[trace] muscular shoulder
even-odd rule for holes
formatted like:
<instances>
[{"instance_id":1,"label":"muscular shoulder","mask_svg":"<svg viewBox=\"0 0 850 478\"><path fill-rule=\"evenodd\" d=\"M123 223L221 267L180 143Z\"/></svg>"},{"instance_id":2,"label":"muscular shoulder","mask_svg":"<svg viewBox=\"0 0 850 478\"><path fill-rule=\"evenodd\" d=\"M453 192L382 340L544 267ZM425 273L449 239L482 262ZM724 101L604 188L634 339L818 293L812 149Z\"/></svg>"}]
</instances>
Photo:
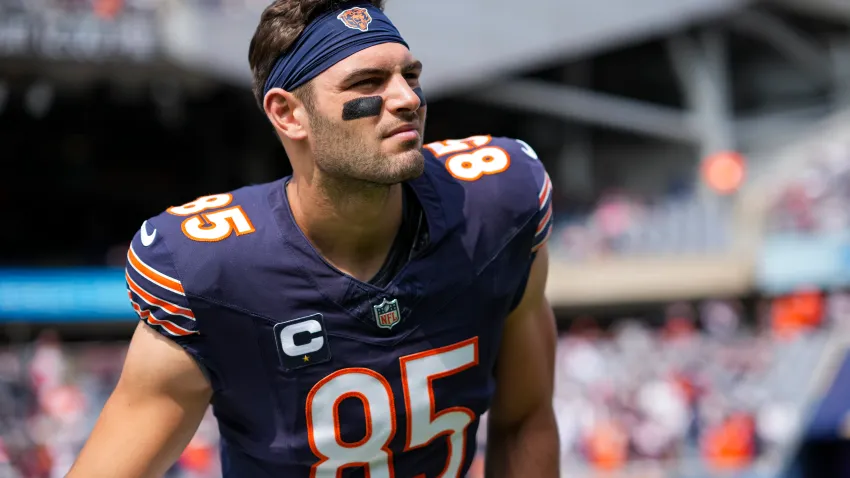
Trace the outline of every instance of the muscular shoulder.
<instances>
[{"instance_id":1,"label":"muscular shoulder","mask_svg":"<svg viewBox=\"0 0 850 478\"><path fill-rule=\"evenodd\" d=\"M425 146L426 155L438 163L449 181L464 189L463 212L468 224L479 224L491 236L513 235L521 231L532 231L536 236L534 248L540 247L548 234L551 218L551 182L544 166L533 149L524 141L512 138L481 135L458 140L448 140L431 143Z\"/></svg>"}]
</instances>

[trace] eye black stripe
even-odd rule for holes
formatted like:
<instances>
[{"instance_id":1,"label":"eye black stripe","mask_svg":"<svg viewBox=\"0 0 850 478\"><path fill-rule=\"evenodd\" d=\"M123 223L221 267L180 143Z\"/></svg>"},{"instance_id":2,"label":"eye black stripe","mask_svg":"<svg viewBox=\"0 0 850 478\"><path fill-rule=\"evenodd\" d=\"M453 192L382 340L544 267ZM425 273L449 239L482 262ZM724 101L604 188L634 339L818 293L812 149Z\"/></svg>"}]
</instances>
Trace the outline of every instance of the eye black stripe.
<instances>
[{"instance_id":1,"label":"eye black stripe","mask_svg":"<svg viewBox=\"0 0 850 478\"><path fill-rule=\"evenodd\" d=\"M373 96L369 97L364 97L355 99L345 103L343 106L342 119L346 121L358 119L380 115L383 103L383 100L381 96Z\"/></svg>"}]
</instances>

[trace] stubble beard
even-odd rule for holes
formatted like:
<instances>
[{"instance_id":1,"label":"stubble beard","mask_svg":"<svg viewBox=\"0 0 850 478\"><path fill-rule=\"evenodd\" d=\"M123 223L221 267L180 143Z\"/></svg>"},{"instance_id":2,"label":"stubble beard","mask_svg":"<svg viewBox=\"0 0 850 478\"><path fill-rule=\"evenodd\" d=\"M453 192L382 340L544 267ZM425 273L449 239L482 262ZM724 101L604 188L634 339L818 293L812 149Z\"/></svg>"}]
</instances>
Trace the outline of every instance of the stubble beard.
<instances>
[{"instance_id":1,"label":"stubble beard","mask_svg":"<svg viewBox=\"0 0 850 478\"><path fill-rule=\"evenodd\" d=\"M424 171L424 158L417 141L408 145L409 149L399 153L388 155L372 150L361 135L339 125L317 113L310 115L310 123L313 134L313 144L316 167L326 175L338 182L354 185L359 184L368 189L383 188L419 177Z\"/></svg>"}]
</instances>

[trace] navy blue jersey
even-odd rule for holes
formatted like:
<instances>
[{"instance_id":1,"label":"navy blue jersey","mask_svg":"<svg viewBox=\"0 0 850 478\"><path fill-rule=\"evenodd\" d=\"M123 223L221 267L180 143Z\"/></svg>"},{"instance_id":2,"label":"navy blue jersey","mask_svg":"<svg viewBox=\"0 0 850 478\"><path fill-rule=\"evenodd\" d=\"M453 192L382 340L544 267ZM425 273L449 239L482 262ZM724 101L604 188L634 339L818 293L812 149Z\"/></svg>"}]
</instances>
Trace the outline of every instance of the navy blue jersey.
<instances>
[{"instance_id":1,"label":"navy blue jersey","mask_svg":"<svg viewBox=\"0 0 850 478\"><path fill-rule=\"evenodd\" d=\"M425 145L425 174L409 183L427 218L428 242L384 288L344 275L320 257L294 222L285 191L286 179L197 199L146 221L134 238L128 255L127 282L131 303L145 323L177 343L201 365L214 388L212 406L220 425L224 477L248 478L368 476L372 478L464 477L474 455L479 416L488 409L495 386L494 371L504 320L522 296L533 256L551 231L551 183L541 163L526 144L513 139L479 136Z\"/></svg>"}]
</instances>

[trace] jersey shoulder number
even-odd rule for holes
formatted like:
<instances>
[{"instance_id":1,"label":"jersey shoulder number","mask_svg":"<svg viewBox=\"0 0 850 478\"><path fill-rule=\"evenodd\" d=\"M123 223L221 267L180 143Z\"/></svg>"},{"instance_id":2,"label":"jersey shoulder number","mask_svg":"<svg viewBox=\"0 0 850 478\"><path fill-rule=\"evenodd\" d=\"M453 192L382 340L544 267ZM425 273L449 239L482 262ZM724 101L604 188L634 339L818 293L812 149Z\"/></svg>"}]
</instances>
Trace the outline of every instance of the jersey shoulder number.
<instances>
[{"instance_id":1,"label":"jersey shoulder number","mask_svg":"<svg viewBox=\"0 0 850 478\"><path fill-rule=\"evenodd\" d=\"M467 184L486 183L474 188L480 196L480 201L489 209L498 204L503 211L512 211L520 221L534 216L529 223L534 231L533 251L539 249L547 241L552 225L552 182L536 152L523 140L485 135L478 135L462 139L452 139L426 144L424 149L442 163L453 178Z\"/></svg>"},{"instance_id":2,"label":"jersey shoulder number","mask_svg":"<svg viewBox=\"0 0 850 478\"><path fill-rule=\"evenodd\" d=\"M525 161L529 160L538 161L538 157L534 150L524 141L508 138L494 138L489 135L477 135L462 139L450 139L427 144L423 147L435 157L443 161L448 172L456 179L464 181L476 181L487 175L494 175L508 171L511 166L512 161ZM521 169L526 165L520 165Z\"/></svg>"},{"instance_id":3,"label":"jersey shoulder number","mask_svg":"<svg viewBox=\"0 0 850 478\"><path fill-rule=\"evenodd\" d=\"M233 204L233 194L225 193L201 197L182 206L171 207L166 210L168 214L182 218L181 227L182 232L188 239L199 242L217 242L226 239L232 235L240 236L256 232L253 224L241 205Z\"/></svg>"}]
</instances>

